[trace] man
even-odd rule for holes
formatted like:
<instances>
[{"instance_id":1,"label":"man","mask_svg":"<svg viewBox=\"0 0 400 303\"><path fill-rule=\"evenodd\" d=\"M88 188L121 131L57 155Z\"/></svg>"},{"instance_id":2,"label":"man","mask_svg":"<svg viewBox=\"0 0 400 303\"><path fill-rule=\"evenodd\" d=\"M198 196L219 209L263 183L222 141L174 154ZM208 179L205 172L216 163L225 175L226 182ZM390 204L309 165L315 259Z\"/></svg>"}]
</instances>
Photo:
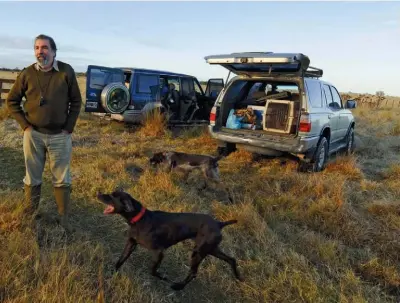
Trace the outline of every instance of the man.
<instances>
[{"instance_id":1,"label":"man","mask_svg":"<svg viewBox=\"0 0 400 303\"><path fill-rule=\"evenodd\" d=\"M46 159L46 153L48 154L54 192L61 224L67 232L71 231L68 222L71 186L70 165L72 149L71 135L77 122L82 102L81 95L74 70L69 64L56 60L57 47L54 41L50 36L40 35L35 38L34 51L37 62L25 68L19 75L9 93L6 102L8 109L23 130L23 148L26 172L24 179L25 203L28 203L29 214L35 213L39 205L41 192L42 176ZM24 96L26 100L22 108L21 103Z\"/></svg>"},{"instance_id":2,"label":"man","mask_svg":"<svg viewBox=\"0 0 400 303\"><path fill-rule=\"evenodd\" d=\"M179 93L180 92L176 91L175 85L172 83L170 83L168 87L169 89L167 95L167 96L165 99L165 103L167 108L172 111L173 114L178 115L178 120L179 118L179 111L180 105L179 98Z\"/></svg>"}]
</instances>

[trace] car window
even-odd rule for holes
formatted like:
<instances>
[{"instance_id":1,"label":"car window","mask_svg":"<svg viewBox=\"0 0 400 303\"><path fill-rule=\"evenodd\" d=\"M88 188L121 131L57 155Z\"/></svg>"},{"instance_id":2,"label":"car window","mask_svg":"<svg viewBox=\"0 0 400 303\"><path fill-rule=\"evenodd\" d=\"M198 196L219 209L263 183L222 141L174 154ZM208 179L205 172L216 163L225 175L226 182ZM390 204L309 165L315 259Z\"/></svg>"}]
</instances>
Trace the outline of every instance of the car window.
<instances>
[{"instance_id":1,"label":"car window","mask_svg":"<svg viewBox=\"0 0 400 303\"><path fill-rule=\"evenodd\" d=\"M154 75L139 75L138 80L137 87L136 91L139 93L151 93L150 87L157 85L158 85L159 80L158 76Z\"/></svg>"},{"instance_id":2,"label":"car window","mask_svg":"<svg viewBox=\"0 0 400 303\"><path fill-rule=\"evenodd\" d=\"M306 81L306 86L308 98L312 107L315 108L321 108L323 107L322 100L322 95L320 82L316 81Z\"/></svg>"},{"instance_id":3,"label":"car window","mask_svg":"<svg viewBox=\"0 0 400 303\"><path fill-rule=\"evenodd\" d=\"M299 91L297 86L295 85L286 84L284 85L277 85L277 87L276 87L278 92L288 91L298 93Z\"/></svg>"},{"instance_id":4,"label":"car window","mask_svg":"<svg viewBox=\"0 0 400 303\"><path fill-rule=\"evenodd\" d=\"M179 78L175 77L171 78L173 77L169 77L167 78L168 84L173 84L175 86L175 90L179 92L181 90L180 85L180 83Z\"/></svg>"},{"instance_id":5,"label":"car window","mask_svg":"<svg viewBox=\"0 0 400 303\"><path fill-rule=\"evenodd\" d=\"M124 82L124 75L119 73L115 73L111 71L103 70L95 68L92 68L90 72L90 79L89 77L90 88L97 89L102 88L108 84L108 83L117 82Z\"/></svg>"},{"instance_id":6,"label":"car window","mask_svg":"<svg viewBox=\"0 0 400 303\"><path fill-rule=\"evenodd\" d=\"M164 78L160 77L159 81L161 82L159 83L160 85L161 90L163 87L167 85L167 80Z\"/></svg>"},{"instance_id":7,"label":"car window","mask_svg":"<svg viewBox=\"0 0 400 303\"><path fill-rule=\"evenodd\" d=\"M186 96L194 92L194 82L192 78L181 78L181 88L182 94Z\"/></svg>"},{"instance_id":8,"label":"car window","mask_svg":"<svg viewBox=\"0 0 400 303\"><path fill-rule=\"evenodd\" d=\"M224 97L224 100L227 100L228 103L235 102L239 96L239 95L242 91L242 90L247 83L247 81L241 80L237 80L232 83L227 90Z\"/></svg>"},{"instance_id":9,"label":"car window","mask_svg":"<svg viewBox=\"0 0 400 303\"><path fill-rule=\"evenodd\" d=\"M298 88L297 86L290 83L276 85L275 83L271 82L255 82L251 87L247 95L247 99L258 99L270 94L280 93L286 91L293 93L298 93Z\"/></svg>"},{"instance_id":10,"label":"car window","mask_svg":"<svg viewBox=\"0 0 400 303\"><path fill-rule=\"evenodd\" d=\"M254 83L252 87L250 89L248 95L248 97L252 97L256 92L262 92L265 96L265 85L263 86L262 87L263 83L259 82L255 82L257 83Z\"/></svg>"},{"instance_id":11,"label":"car window","mask_svg":"<svg viewBox=\"0 0 400 303\"><path fill-rule=\"evenodd\" d=\"M203 95L203 92L200 85L199 85L198 81L194 81L194 88L196 92L197 93Z\"/></svg>"},{"instance_id":12,"label":"car window","mask_svg":"<svg viewBox=\"0 0 400 303\"><path fill-rule=\"evenodd\" d=\"M333 98L333 102L332 105L329 106L333 108L334 109L338 109L342 108L342 104L340 96L335 87L331 86L330 86Z\"/></svg>"},{"instance_id":13,"label":"car window","mask_svg":"<svg viewBox=\"0 0 400 303\"><path fill-rule=\"evenodd\" d=\"M323 84L325 98L326 102L326 106L330 107L329 106L329 103L330 105L333 101L332 95L330 90L329 86L324 84L324 86Z\"/></svg>"}]
</instances>

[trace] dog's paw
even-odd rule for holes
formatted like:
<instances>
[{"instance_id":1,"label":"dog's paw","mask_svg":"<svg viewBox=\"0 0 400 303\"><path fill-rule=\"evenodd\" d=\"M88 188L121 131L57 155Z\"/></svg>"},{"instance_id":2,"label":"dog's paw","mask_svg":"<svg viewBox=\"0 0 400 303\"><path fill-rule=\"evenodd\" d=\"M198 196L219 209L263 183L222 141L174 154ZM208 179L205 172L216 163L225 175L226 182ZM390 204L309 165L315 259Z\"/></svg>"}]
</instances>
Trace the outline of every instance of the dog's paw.
<instances>
[{"instance_id":1,"label":"dog's paw","mask_svg":"<svg viewBox=\"0 0 400 303\"><path fill-rule=\"evenodd\" d=\"M163 281L167 281L170 282L170 281L166 276L161 274L157 272L151 274L153 275L153 276Z\"/></svg>"},{"instance_id":2,"label":"dog's paw","mask_svg":"<svg viewBox=\"0 0 400 303\"><path fill-rule=\"evenodd\" d=\"M182 290L185 286L184 284L180 283L175 283L171 285L171 288L176 291L178 291Z\"/></svg>"},{"instance_id":3,"label":"dog's paw","mask_svg":"<svg viewBox=\"0 0 400 303\"><path fill-rule=\"evenodd\" d=\"M111 273L114 275L118 275L119 273L118 269L114 268L112 270L111 268Z\"/></svg>"}]
</instances>

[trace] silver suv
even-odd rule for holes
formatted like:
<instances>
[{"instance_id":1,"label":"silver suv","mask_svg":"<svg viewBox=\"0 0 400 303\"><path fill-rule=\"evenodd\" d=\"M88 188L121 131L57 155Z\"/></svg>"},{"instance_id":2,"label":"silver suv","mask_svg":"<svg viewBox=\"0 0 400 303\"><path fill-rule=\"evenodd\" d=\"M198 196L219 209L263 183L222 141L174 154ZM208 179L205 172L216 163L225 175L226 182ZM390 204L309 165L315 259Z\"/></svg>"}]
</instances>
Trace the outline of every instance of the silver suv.
<instances>
[{"instance_id":1,"label":"silver suv","mask_svg":"<svg viewBox=\"0 0 400 303\"><path fill-rule=\"evenodd\" d=\"M212 137L218 140L219 153L228 154L236 149L245 149L251 152L270 156L295 155L299 161L299 170L316 172L324 169L331 154L344 149L347 154L352 153L354 148L354 131L355 123L353 115L349 108L356 108L356 102L352 100L342 101L340 94L334 85L320 79L323 73L321 69L309 66L310 62L308 56L300 53L276 53L270 52L260 53L248 52L223 55L216 55L204 57L207 63L221 65L236 75L226 85L218 96L211 112L209 129Z\"/></svg>"}]
</instances>

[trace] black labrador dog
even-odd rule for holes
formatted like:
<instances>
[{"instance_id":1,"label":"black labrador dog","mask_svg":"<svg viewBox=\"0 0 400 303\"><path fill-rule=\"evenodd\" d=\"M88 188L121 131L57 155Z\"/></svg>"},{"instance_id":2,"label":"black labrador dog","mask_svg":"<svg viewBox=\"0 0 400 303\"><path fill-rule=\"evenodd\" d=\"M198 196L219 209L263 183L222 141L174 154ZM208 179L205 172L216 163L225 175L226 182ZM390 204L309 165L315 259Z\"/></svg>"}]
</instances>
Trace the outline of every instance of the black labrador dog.
<instances>
[{"instance_id":1,"label":"black labrador dog","mask_svg":"<svg viewBox=\"0 0 400 303\"><path fill-rule=\"evenodd\" d=\"M123 252L116 264L117 271L128 258L138 244L150 250L153 257L153 263L151 269L151 274L156 277L162 280L167 280L157 272L163 258L163 251L179 242L192 238L195 242L195 246L191 257L191 265L189 273L183 281L171 284L171 288L175 290L181 290L192 280L196 277L199 265L207 255L211 255L228 263L231 267L236 278L240 281L242 281L237 268L236 260L222 252L218 247L222 240L221 230L226 226L232 224L237 223L237 219L224 222L217 221L210 216L205 214L187 213L174 213L159 211L151 211L145 208L142 204L127 193L121 190L117 190L109 194L98 193L97 198L107 205L104 214L119 214L125 218L130 226L129 235Z\"/></svg>"}]
</instances>

